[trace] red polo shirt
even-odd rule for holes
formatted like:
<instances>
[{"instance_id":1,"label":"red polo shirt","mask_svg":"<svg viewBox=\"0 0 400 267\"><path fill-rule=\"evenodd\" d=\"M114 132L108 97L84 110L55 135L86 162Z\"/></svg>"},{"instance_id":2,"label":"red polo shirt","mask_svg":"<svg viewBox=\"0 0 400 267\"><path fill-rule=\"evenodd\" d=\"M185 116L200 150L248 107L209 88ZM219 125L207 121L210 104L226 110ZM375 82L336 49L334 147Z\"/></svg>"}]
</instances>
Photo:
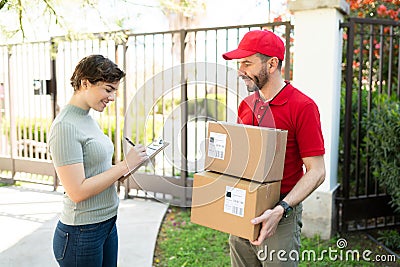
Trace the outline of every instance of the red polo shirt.
<instances>
[{"instance_id":1,"label":"red polo shirt","mask_svg":"<svg viewBox=\"0 0 400 267\"><path fill-rule=\"evenodd\" d=\"M258 91L245 98L240 104L238 110L238 123L288 130L287 144L286 151L283 178L281 188L281 194L285 194L289 192L304 174L302 158L307 157L323 155L325 152L320 120L320 115L317 106L313 100L292 86L290 83L286 82L286 86L269 102L263 102Z\"/></svg>"}]
</instances>

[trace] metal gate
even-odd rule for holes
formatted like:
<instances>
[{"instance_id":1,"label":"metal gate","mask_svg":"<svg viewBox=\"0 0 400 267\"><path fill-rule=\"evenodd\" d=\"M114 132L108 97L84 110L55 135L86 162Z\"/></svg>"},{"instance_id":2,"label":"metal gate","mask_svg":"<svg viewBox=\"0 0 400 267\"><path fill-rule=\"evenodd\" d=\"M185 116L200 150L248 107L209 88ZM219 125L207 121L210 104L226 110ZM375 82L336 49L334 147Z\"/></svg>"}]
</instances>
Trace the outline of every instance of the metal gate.
<instances>
[{"instance_id":1,"label":"metal gate","mask_svg":"<svg viewBox=\"0 0 400 267\"><path fill-rule=\"evenodd\" d=\"M132 34L125 32L119 32L92 34L73 40L69 37L55 37L49 42L31 44L0 46L0 78L5 94L5 110L1 115L0 177L7 178L13 181L22 179L20 173L39 174L43 181L43 174L50 176L45 183L57 186L46 143L46 133L56 113L65 106L73 91L68 81L78 60L87 55L96 53L105 55L122 67L127 73L120 86L116 100L102 113L92 112L103 130L113 141L115 146L114 161L120 160L127 145L123 140L123 135L127 135L139 143L147 143L160 135L172 144L168 147L163 155L159 155L153 163L142 169L124 183L126 196L149 196L181 206L189 206L191 201L192 175L202 169L203 154L206 135L206 122L210 120L235 121L237 107L241 99L248 94L243 84L238 82L235 62L228 62L222 59L222 53L235 48L244 34L252 29L269 28L286 40L286 54L284 66L284 77L289 80L291 71L291 56L290 51L293 26L288 21L264 24ZM28 167L28 162L39 167Z\"/></svg>"},{"instance_id":2,"label":"metal gate","mask_svg":"<svg viewBox=\"0 0 400 267\"><path fill-rule=\"evenodd\" d=\"M0 46L0 104L2 108L0 112L1 129L0 134L0 181L5 183L26 182L50 185L57 189L58 181L51 159L46 137L51 124L56 115L67 103L73 92L69 80L77 61L88 54L100 53L119 63L117 58L119 47L114 40L107 39L108 34L86 36L85 40L72 41L66 37L56 37L47 42L26 43ZM121 159L121 144L114 140L112 123L117 128L121 126L118 120L121 116L115 116L115 109L118 105L118 100L103 114L91 114L97 118L105 133L111 137L116 145L116 159Z\"/></svg>"},{"instance_id":3,"label":"metal gate","mask_svg":"<svg viewBox=\"0 0 400 267\"><path fill-rule=\"evenodd\" d=\"M27 180L50 185L54 184L54 169L51 163L46 142L46 133L52 121L54 113L51 101L51 82L53 75L51 67L51 46L50 42L21 44L6 46L0 46L0 120L1 124L0 139L0 168L2 181L17 180Z\"/></svg>"},{"instance_id":4,"label":"metal gate","mask_svg":"<svg viewBox=\"0 0 400 267\"><path fill-rule=\"evenodd\" d=\"M396 94L400 98L400 23L395 21L371 19L351 18L340 26L345 28L344 45L344 56L343 60L345 64L342 87L342 112L344 109L344 115L341 119L341 137L339 178L341 178L341 188L336 199L338 208L338 231L350 231L392 226L400 224L400 217L389 204L391 198L373 176L369 159L366 152L368 148L364 142L365 132L363 122L370 114L372 107L373 99L382 94Z\"/></svg>"},{"instance_id":5,"label":"metal gate","mask_svg":"<svg viewBox=\"0 0 400 267\"><path fill-rule=\"evenodd\" d=\"M129 62L127 69L132 70L132 75L126 79L128 84L132 86L135 94L130 104L138 108L128 108L125 118L134 118L125 122L125 131L130 128L134 133L142 125L146 125L150 137L157 137L162 132L164 138L171 143L162 157L159 164L136 175L134 179L128 180L127 190L144 188L146 193L159 199L183 206L190 206L193 173L203 171L206 134L206 123L211 120L230 121L236 121L236 112L240 100L248 94L243 84L238 81L235 62L226 62L222 57L223 53L236 47L243 35L251 29L269 28L282 37L287 45L286 52L284 74L286 79L290 79L291 61L290 49L293 26L288 22L262 24L227 27L192 29L168 32L129 35L127 42L127 58ZM140 140L140 136L133 134L133 138ZM146 104L139 105L146 102L149 107L146 112Z\"/></svg>"}]
</instances>

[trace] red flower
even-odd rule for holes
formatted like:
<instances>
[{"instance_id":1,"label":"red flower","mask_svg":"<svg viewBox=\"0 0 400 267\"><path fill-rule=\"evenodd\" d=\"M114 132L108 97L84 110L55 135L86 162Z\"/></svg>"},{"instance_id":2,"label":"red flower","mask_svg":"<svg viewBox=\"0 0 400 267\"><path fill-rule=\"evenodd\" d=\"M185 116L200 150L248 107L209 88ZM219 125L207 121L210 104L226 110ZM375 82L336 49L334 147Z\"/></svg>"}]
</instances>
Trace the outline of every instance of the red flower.
<instances>
[{"instance_id":1,"label":"red flower","mask_svg":"<svg viewBox=\"0 0 400 267\"><path fill-rule=\"evenodd\" d=\"M353 61L353 68L359 68L360 67L360 63L355 61Z\"/></svg>"},{"instance_id":2,"label":"red flower","mask_svg":"<svg viewBox=\"0 0 400 267\"><path fill-rule=\"evenodd\" d=\"M373 3L374 2L376 1L372 0L364 0L363 3L365 5L369 5Z\"/></svg>"},{"instance_id":3,"label":"red flower","mask_svg":"<svg viewBox=\"0 0 400 267\"><path fill-rule=\"evenodd\" d=\"M397 18L398 20L399 10L395 11L396 10L390 10L386 13L391 17L389 18L395 19Z\"/></svg>"},{"instance_id":4,"label":"red flower","mask_svg":"<svg viewBox=\"0 0 400 267\"><path fill-rule=\"evenodd\" d=\"M387 9L385 5L381 4L377 9L377 13L378 15L383 16L387 14Z\"/></svg>"},{"instance_id":5,"label":"red flower","mask_svg":"<svg viewBox=\"0 0 400 267\"><path fill-rule=\"evenodd\" d=\"M385 0L385 2L394 4L395 5L400 5L400 0Z\"/></svg>"}]
</instances>

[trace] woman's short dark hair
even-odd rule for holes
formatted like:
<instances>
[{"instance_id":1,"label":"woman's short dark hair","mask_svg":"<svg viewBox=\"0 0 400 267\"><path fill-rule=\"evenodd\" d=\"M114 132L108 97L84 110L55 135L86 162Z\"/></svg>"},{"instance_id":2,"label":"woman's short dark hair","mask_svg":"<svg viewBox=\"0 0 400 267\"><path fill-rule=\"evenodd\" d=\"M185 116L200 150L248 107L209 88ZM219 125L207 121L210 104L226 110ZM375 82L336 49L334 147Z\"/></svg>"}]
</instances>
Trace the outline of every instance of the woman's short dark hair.
<instances>
[{"instance_id":1,"label":"woman's short dark hair","mask_svg":"<svg viewBox=\"0 0 400 267\"><path fill-rule=\"evenodd\" d=\"M74 72L70 80L75 92L78 90L82 80L87 79L90 83L95 84L98 82L105 82L112 83L121 80L126 74L113 62L109 59L101 55L92 55L82 58L75 68Z\"/></svg>"}]
</instances>

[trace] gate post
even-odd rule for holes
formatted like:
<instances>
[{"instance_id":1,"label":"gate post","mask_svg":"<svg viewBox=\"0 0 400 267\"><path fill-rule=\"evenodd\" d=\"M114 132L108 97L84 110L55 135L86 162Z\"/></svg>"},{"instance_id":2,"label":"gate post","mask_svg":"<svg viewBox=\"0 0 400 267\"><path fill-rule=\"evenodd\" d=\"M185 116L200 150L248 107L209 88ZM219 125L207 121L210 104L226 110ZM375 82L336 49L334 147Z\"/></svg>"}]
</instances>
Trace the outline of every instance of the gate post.
<instances>
[{"instance_id":1,"label":"gate post","mask_svg":"<svg viewBox=\"0 0 400 267\"><path fill-rule=\"evenodd\" d=\"M186 30L182 29L180 32L180 54L181 60L180 64L181 76L181 101L182 105L181 112L181 123L182 121L181 130L181 158L182 168L181 172L179 185L183 188L181 202L181 207L187 207L188 205L187 201L189 192L187 186L188 172L187 149L188 137L187 133L188 113L187 100L188 102L187 89L187 82L185 60L185 52L186 44L185 42L187 34Z\"/></svg>"},{"instance_id":2,"label":"gate post","mask_svg":"<svg viewBox=\"0 0 400 267\"><path fill-rule=\"evenodd\" d=\"M289 1L289 8L294 14L295 19L294 36L295 40L294 45L293 84L313 99L319 107L326 152L325 156L326 176L324 183L304 201L303 220L304 224L302 232L309 237L318 234L324 239L330 238L336 232L336 221L335 194L338 187L337 178L340 117L341 68L342 56L342 32L340 28L340 23L349 11L349 4L344 0L320 0L316 1L302 0Z\"/></svg>"},{"instance_id":3,"label":"gate post","mask_svg":"<svg viewBox=\"0 0 400 267\"><path fill-rule=\"evenodd\" d=\"M51 45L51 49L50 70L51 76L50 85L50 89L51 101L53 116L53 120L55 119L58 113L57 94L57 83L56 76L57 78L56 71L56 58L58 50L58 45L54 40L52 37L50 41ZM59 178L54 168L54 171L53 190L56 191L59 185Z\"/></svg>"}]
</instances>

